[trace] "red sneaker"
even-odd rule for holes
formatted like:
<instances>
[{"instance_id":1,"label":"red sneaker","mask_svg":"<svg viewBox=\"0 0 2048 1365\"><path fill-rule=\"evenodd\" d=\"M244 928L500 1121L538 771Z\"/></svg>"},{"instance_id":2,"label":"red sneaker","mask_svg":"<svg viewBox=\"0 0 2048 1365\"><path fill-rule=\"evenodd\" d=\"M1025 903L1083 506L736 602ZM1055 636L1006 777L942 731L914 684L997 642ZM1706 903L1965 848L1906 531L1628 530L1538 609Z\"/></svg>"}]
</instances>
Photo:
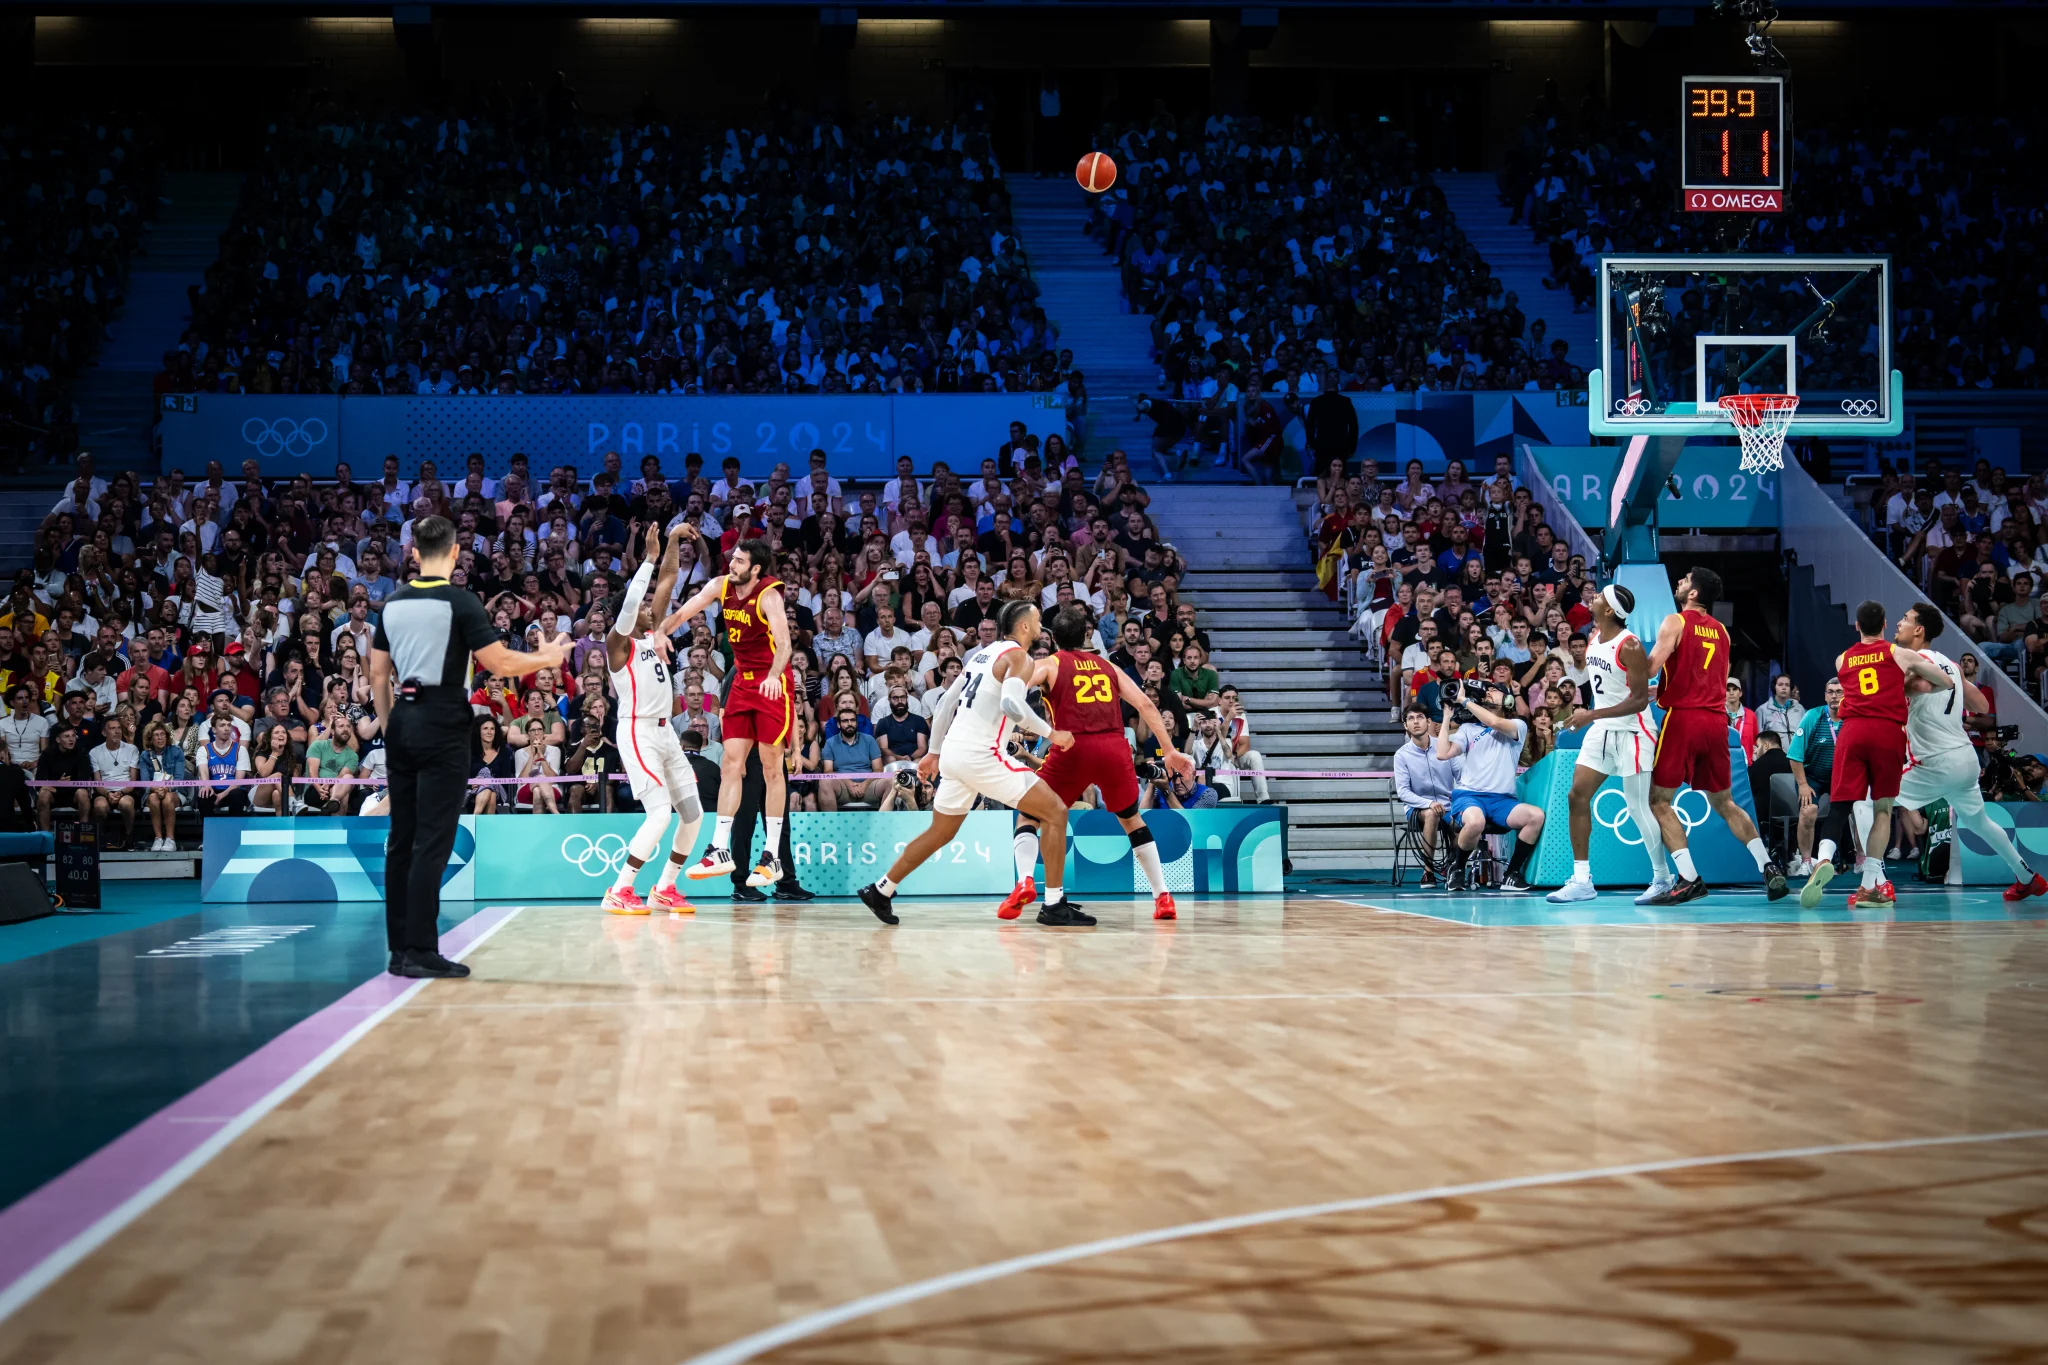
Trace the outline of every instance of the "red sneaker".
<instances>
[{"instance_id":1,"label":"red sneaker","mask_svg":"<svg viewBox=\"0 0 2048 1365\"><path fill-rule=\"evenodd\" d=\"M602 905L607 912L615 915L642 916L649 914L648 906L631 886L609 888L605 894Z\"/></svg>"},{"instance_id":2,"label":"red sneaker","mask_svg":"<svg viewBox=\"0 0 2048 1365\"><path fill-rule=\"evenodd\" d=\"M2032 878L2030 882L2021 883L2017 880L2004 891L2003 899L2008 902L2016 902L2035 896L2048 895L2048 879L2037 873Z\"/></svg>"},{"instance_id":3,"label":"red sneaker","mask_svg":"<svg viewBox=\"0 0 2048 1365\"><path fill-rule=\"evenodd\" d=\"M998 909L997 913L999 918L1005 920L1015 920L1026 907L1035 901L1037 894L1034 879L1028 876L1018 882Z\"/></svg>"},{"instance_id":4,"label":"red sneaker","mask_svg":"<svg viewBox=\"0 0 2048 1365\"><path fill-rule=\"evenodd\" d=\"M1176 906L1171 894L1167 892L1160 892L1155 899L1154 920L1176 920Z\"/></svg>"},{"instance_id":5,"label":"red sneaker","mask_svg":"<svg viewBox=\"0 0 2048 1365\"><path fill-rule=\"evenodd\" d=\"M665 909L677 914L694 913L695 907L677 887L672 884L657 889L649 899L649 905L654 908Z\"/></svg>"}]
</instances>

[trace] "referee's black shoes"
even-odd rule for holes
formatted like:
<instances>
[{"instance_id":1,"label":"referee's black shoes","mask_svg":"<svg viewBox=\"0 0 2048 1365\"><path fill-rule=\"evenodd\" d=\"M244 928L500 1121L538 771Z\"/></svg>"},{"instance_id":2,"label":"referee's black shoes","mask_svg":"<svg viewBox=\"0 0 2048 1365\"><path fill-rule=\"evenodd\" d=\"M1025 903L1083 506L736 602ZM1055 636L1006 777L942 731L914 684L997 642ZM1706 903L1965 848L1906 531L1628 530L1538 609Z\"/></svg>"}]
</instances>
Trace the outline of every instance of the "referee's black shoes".
<instances>
[{"instance_id":1,"label":"referee's black shoes","mask_svg":"<svg viewBox=\"0 0 2048 1365\"><path fill-rule=\"evenodd\" d=\"M815 899L815 894L795 882L776 883L772 899L787 902L807 902Z\"/></svg>"},{"instance_id":2,"label":"referee's black shoes","mask_svg":"<svg viewBox=\"0 0 2048 1365\"><path fill-rule=\"evenodd\" d=\"M472 971L467 965L447 959L437 951L407 950L393 954L388 973L402 977L420 979L457 979L470 977Z\"/></svg>"}]
</instances>

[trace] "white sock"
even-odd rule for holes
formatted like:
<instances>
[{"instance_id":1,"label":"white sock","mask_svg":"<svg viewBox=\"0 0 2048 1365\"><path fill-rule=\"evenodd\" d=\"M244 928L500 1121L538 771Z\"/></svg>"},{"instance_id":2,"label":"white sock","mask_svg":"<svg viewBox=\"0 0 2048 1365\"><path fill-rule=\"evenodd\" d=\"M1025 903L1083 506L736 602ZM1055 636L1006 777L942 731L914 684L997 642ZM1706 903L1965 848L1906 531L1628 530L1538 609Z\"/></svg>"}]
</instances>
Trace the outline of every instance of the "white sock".
<instances>
[{"instance_id":1,"label":"white sock","mask_svg":"<svg viewBox=\"0 0 2048 1365\"><path fill-rule=\"evenodd\" d=\"M1697 880L1697 874L1689 849L1674 849L1670 851L1670 856L1680 878L1687 881Z\"/></svg>"},{"instance_id":2,"label":"white sock","mask_svg":"<svg viewBox=\"0 0 2048 1365\"><path fill-rule=\"evenodd\" d=\"M1149 842L1133 848L1134 857L1143 872L1155 897L1168 891L1156 844Z\"/></svg>"},{"instance_id":3,"label":"white sock","mask_svg":"<svg viewBox=\"0 0 2048 1365\"><path fill-rule=\"evenodd\" d=\"M886 897L892 897L897 889L897 884L884 874L875 884L878 890Z\"/></svg>"},{"instance_id":4,"label":"white sock","mask_svg":"<svg viewBox=\"0 0 2048 1365\"><path fill-rule=\"evenodd\" d=\"M1837 850L1837 846L1834 840L1823 838L1816 849L1815 858L1816 863L1832 862Z\"/></svg>"},{"instance_id":5,"label":"white sock","mask_svg":"<svg viewBox=\"0 0 2048 1365\"><path fill-rule=\"evenodd\" d=\"M1763 871L1770 860L1769 851L1764 841L1759 837L1748 841L1746 846L1751 854L1759 871Z\"/></svg>"},{"instance_id":6,"label":"white sock","mask_svg":"<svg viewBox=\"0 0 2048 1365\"><path fill-rule=\"evenodd\" d=\"M1860 881L1862 888L1875 889L1882 880L1883 861L1880 857L1867 856L1862 860Z\"/></svg>"},{"instance_id":7,"label":"white sock","mask_svg":"<svg viewBox=\"0 0 2048 1365\"><path fill-rule=\"evenodd\" d=\"M1590 860L1581 860L1575 859L1573 865L1573 880L1591 881L1591 873Z\"/></svg>"},{"instance_id":8,"label":"white sock","mask_svg":"<svg viewBox=\"0 0 2048 1365\"><path fill-rule=\"evenodd\" d=\"M1047 906L1059 905L1064 899L1064 887L1048 886L1044 892L1044 901Z\"/></svg>"},{"instance_id":9,"label":"white sock","mask_svg":"<svg viewBox=\"0 0 2048 1365\"><path fill-rule=\"evenodd\" d=\"M1013 853L1015 861L1017 881L1021 882L1033 876L1038 862L1040 850L1040 837L1036 828L1018 829L1013 838Z\"/></svg>"},{"instance_id":10,"label":"white sock","mask_svg":"<svg viewBox=\"0 0 2048 1365\"><path fill-rule=\"evenodd\" d=\"M2005 863L2018 882L2030 884L2035 874L2015 848L2006 831L1989 816L1988 811L1980 808L1976 813L1962 818L1962 824L1977 833ZM1956 856L1957 850L1952 849L1951 856Z\"/></svg>"},{"instance_id":11,"label":"white sock","mask_svg":"<svg viewBox=\"0 0 2048 1365\"><path fill-rule=\"evenodd\" d=\"M629 859L621 867L615 877L612 889L626 889L632 887L635 879L644 864L636 863Z\"/></svg>"},{"instance_id":12,"label":"white sock","mask_svg":"<svg viewBox=\"0 0 2048 1365\"><path fill-rule=\"evenodd\" d=\"M784 821L784 817L764 817L764 844L762 852L762 858L778 857Z\"/></svg>"},{"instance_id":13,"label":"white sock","mask_svg":"<svg viewBox=\"0 0 2048 1365\"><path fill-rule=\"evenodd\" d=\"M655 889L657 891L674 886L682 866L680 859L687 856L685 845L665 860L657 881Z\"/></svg>"},{"instance_id":14,"label":"white sock","mask_svg":"<svg viewBox=\"0 0 2048 1365\"><path fill-rule=\"evenodd\" d=\"M729 851L734 817L722 815L716 816L711 844L713 848L722 851Z\"/></svg>"}]
</instances>

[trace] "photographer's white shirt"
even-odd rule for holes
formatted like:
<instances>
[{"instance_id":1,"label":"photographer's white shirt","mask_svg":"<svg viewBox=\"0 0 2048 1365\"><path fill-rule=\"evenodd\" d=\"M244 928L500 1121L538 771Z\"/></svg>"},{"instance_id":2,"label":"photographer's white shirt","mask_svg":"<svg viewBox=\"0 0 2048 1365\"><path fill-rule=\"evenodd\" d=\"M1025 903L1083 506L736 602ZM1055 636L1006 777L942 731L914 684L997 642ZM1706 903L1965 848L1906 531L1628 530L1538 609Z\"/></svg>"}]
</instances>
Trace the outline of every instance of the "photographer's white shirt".
<instances>
[{"instance_id":1,"label":"photographer's white shirt","mask_svg":"<svg viewBox=\"0 0 2048 1365\"><path fill-rule=\"evenodd\" d=\"M1516 719L1511 722L1517 737L1512 743L1501 738L1493 728L1474 721L1462 725L1453 736L1453 741L1464 756L1463 770L1459 780L1460 789L1468 791L1514 795L1516 791L1516 773L1519 755L1528 735L1528 722Z\"/></svg>"}]
</instances>

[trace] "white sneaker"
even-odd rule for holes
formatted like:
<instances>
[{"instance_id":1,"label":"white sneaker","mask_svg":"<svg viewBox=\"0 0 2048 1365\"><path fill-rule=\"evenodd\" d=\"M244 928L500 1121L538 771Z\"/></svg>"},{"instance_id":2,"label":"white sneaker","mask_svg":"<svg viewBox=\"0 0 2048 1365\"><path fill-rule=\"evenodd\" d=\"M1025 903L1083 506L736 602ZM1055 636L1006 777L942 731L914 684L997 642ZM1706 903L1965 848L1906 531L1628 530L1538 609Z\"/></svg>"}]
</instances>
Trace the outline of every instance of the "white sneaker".
<instances>
[{"instance_id":1,"label":"white sneaker","mask_svg":"<svg viewBox=\"0 0 2048 1365\"><path fill-rule=\"evenodd\" d=\"M1558 889L1545 897L1547 902L1560 904L1594 899L1598 893L1591 879L1574 876Z\"/></svg>"},{"instance_id":2,"label":"white sneaker","mask_svg":"<svg viewBox=\"0 0 2048 1365\"><path fill-rule=\"evenodd\" d=\"M1642 894L1635 898L1635 903L1639 905L1646 904L1670 890L1676 883L1674 877L1667 876L1653 881L1650 885Z\"/></svg>"},{"instance_id":3,"label":"white sneaker","mask_svg":"<svg viewBox=\"0 0 2048 1365\"><path fill-rule=\"evenodd\" d=\"M173 840L166 838L158 841L154 847L156 851L170 852L175 851L175 844Z\"/></svg>"}]
</instances>

